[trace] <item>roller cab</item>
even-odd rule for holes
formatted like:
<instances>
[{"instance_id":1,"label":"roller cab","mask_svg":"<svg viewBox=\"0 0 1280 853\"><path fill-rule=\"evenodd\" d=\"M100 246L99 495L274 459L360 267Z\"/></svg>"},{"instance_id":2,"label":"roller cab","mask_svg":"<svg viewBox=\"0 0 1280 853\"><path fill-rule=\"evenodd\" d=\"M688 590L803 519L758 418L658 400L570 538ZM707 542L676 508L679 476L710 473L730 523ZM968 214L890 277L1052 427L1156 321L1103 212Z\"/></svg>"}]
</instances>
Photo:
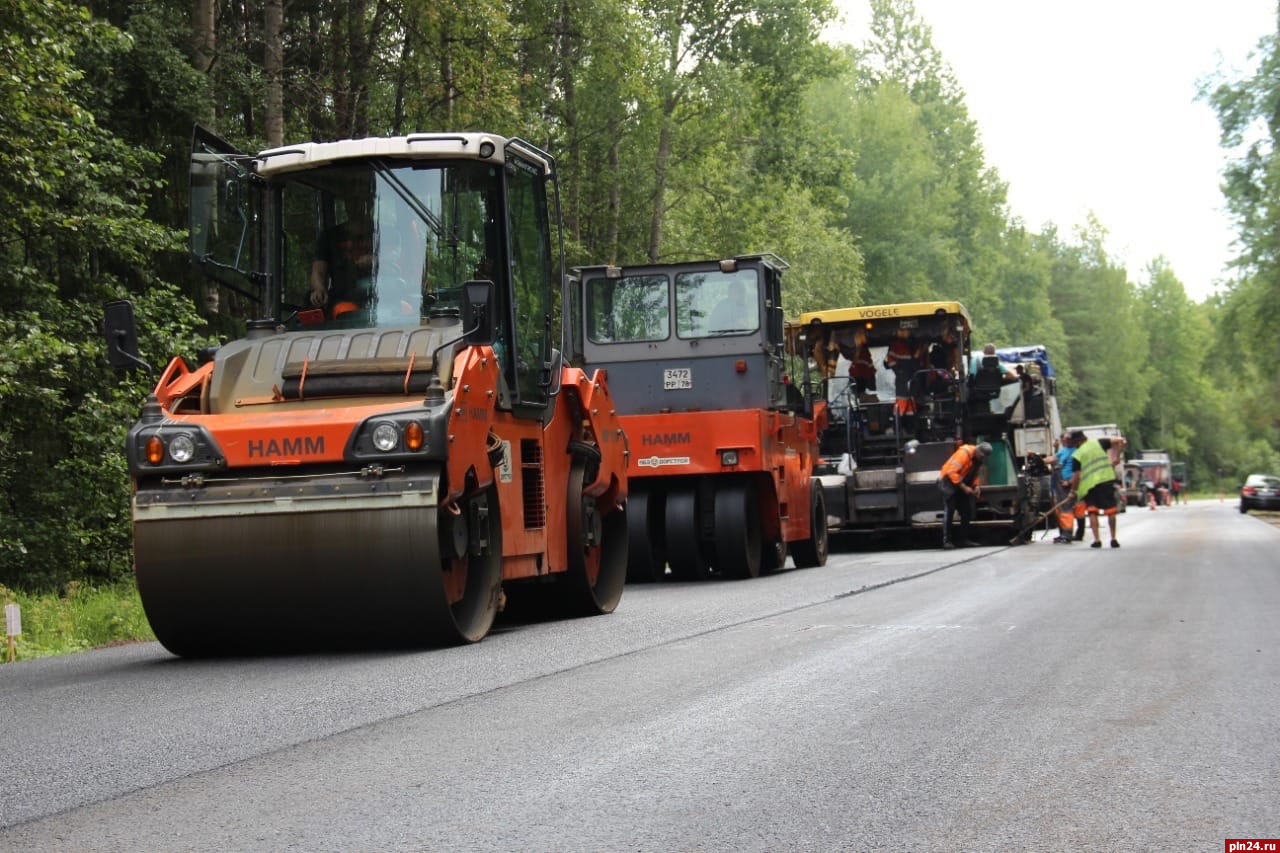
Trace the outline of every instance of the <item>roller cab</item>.
<instances>
[{"instance_id":1,"label":"roller cab","mask_svg":"<svg viewBox=\"0 0 1280 853\"><path fill-rule=\"evenodd\" d=\"M827 556L826 521L821 488L811 474L818 459L818 426L823 413L808 408L784 368L781 280L787 264L775 255L751 255L724 259L665 264L577 268L573 290L574 358L590 368L608 370L631 445L628 578L639 583L666 578L696 580L715 575L746 579L781 568L789 552L797 567L822 566Z\"/></svg>"},{"instance_id":2,"label":"roller cab","mask_svg":"<svg viewBox=\"0 0 1280 853\"><path fill-rule=\"evenodd\" d=\"M625 577L626 442L604 373L567 366L554 345L554 297L562 282L553 158L527 143L480 132L300 144L246 155L197 130L191 161L191 253L201 271L254 308L243 338L222 345L194 366L179 356L169 362L128 437L137 582L147 613L159 640L175 654L202 655L359 646L421 646L477 641L486 635L510 594L533 586L564 615L606 613L617 606ZM114 362L139 363L130 312L108 305L107 335Z\"/></svg>"}]
</instances>

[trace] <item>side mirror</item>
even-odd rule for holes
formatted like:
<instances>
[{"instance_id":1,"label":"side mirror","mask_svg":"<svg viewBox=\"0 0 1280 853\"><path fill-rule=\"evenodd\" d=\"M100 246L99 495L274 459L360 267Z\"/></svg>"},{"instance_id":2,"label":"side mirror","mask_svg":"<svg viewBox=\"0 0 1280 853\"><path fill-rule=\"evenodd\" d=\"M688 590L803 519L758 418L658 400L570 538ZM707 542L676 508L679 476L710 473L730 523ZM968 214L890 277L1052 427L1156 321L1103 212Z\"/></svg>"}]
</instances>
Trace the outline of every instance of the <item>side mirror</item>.
<instances>
[{"instance_id":1,"label":"side mirror","mask_svg":"<svg viewBox=\"0 0 1280 853\"><path fill-rule=\"evenodd\" d=\"M123 370L141 366L154 373L153 367L139 356L136 329L131 303L125 299L105 303L102 329L107 345L108 362L114 369Z\"/></svg>"},{"instance_id":2,"label":"side mirror","mask_svg":"<svg viewBox=\"0 0 1280 853\"><path fill-rule=\"evenodd\" d=\"M463 283L463 299L462 314L463 328L467 330L466 339L467 343L473 345L485 345L492 344L495 338L496 323L494 297L496 286L492 280L471 280Z\"/></svg>"}]
</instances>

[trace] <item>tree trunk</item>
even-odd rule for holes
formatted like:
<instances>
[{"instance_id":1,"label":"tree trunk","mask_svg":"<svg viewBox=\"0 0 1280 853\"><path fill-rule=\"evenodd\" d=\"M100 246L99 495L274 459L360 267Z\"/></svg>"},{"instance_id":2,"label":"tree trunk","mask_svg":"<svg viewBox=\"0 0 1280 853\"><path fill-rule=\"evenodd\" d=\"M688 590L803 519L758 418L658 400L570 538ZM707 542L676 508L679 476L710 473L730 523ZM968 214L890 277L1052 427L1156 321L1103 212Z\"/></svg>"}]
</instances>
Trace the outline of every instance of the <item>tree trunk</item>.
<instances>
[{"instance_id":1,"label":"tree trunk","mask_svg":"<svg viewBox=\"0 0 1280 853\"><path fill-rule=\"evenodd\" d=\"M239 15L236 23L240 38L239 49L243 56L253 56L255 35L253 30L254 10L251 2L233 4ZM244 132L247 137L254 137L258 135L256 124L256 113L257 101L251 91L247 90L242 93L243 103L242 107Z\"/></svg>"},{"instance_id":2,"label":"tree trunk","mask_svg":"<svg viewBox=\"0 0 1280 853\"><path fill-rule=\"evenodd\" d=\"M376 14L373 24L367 23L368 11L368 0L352 0L349 20L348 39L348 63L349 119L346 125L346 135L351 138L367 137L369 128L368 116L370 65L373 55L372 44L379 31Z\"/></svg>"},{"instance_id":3,"label":"tree trunk","mask_svg":"<svg viewBox=\"0 0 1280 853\"><path fill-rule=\"evenodd\" d=\"M620 225L622 200L622 187L620 167L620 147L621 135L616 126L612 135L609 150L610 173L612 178L610 187L606 244L608 263L617 264L619 253Z\"/></svg>"},{"instance_id":4,"label":"tree trunk","mask_svg":"<svg viewBox=\"0 0 1280 853\"><path fill-rule=\"evenodd\" d=\"M216 30L216 0L195 0L193 7L192 32L192 64L197 71L208 76L212 68L217 47ZM197 119L202 123L213 126L216 113L212 97L208 102L209 106Z\"/></svg>"},{"instance_id":5,"label":"tree trunk","mask_svg":"<svg viewBox=\"0 0 1280 853\"><path fill-rule=\"evenodd\" d=\"M264 13L264 72L266 79L266 99L264 115L264 128L267 145L271 147L283 146L284 124L283 91L283 49L282 40L283 18L283 0L266 0Z\"/></svg>"},{"instance_id":6,"label":"tree trunk","mask_svg":"<svg viewBox=\"0 0 1280 853\"><path fill-rule=\"evenodd\" d=\"M412 59L411 38L405 37L401 46L400 58L396 68L395 88L392 135L401 135L405 133L406 116L405 109L405 102L408 85L408 77Z\"/></svg>"},{"instance_id":7,"label":"tree trunk","mask_svg":"<svg viewBox=\"0 0 1280 853\"><path fill-rule=\"evenodd\" d=\"M192 40L192 62L197 71L208 74L212 66L216 48L216 0L194 0L193 9Z\"/></svg>"},{"instance_id":8,"label":"tree trunk","mask_svg":"<svg viewBox=\"0 0 1280 853\"><path fill-rule=\"evenodd\" d=\"M330 29L330 47L328 53L330 60L330 88L333 107L334 135L339 138L345 136L350 114L347 70L349 63L349 56L346 49L345 29L354 26L352 19L353 10L351 2L335 3L334 14Z\"/></svg>"},{"instance_id":9,"label":"tree trunk","mask_svg":"<svg viewBox=\"0 0 1280 853\"><path fill-rule=\"evenodd\" d=\"M662 232L666 209L665 184L672 156L675 115L680 104L681 54L682 35L679 28L675 28L667 35L666 82L667 90L664 97L658 148L654 164L655 180L649 239L648 256L650 263L657 263L661 256Z\"/></svg>"},{"instance_id":10,"label":"tree trunk","mask_svg":"<svg viewBox=\"0 0 1280 853\"><path fill-rule=\"evenodd\" d=\"M673 119L669 113L664 116L659 139L659 143L654 165L655 179L648 250L648 259L650 263L657 263L661 256L662 229L665 211L665 180L670 160L672 147L672 129Z\"/></svg>"},{"instance_id":11,"label":"tree trunk","mask_svg":"<svg viewBox=\"0 0 1280 853\"><path fill-rule=\"evenodd\" d=\"M560 3L559 18L556 28L556 72L562 83L562 112L563 134L567 147L565 160L576 175L584 175L579 137L579 120L576 96L575 58L574 54L575 40L571 34L570 18L571 12L566 3ZM566 219L565 228L575 236L580 232L581 212L581 180L571 182L567 189ZM547 97L548 105L553 102L553 98Z\"/></svg>"},{"instance_id":12,"label":"tree trunk","mask_svg":"<svg viewBox=\"0 0 1280 853\"><path fill-rule=\"evenodd\" d=\"M444 120L443 127L448 128L453 128L453 117L457 91L454 84L451 52L452 41L448 34L449 22L443 20L440 37L440 58L439 62L443 103Z\"/></svg>"},{"instance_id":13,"label":"tree trunk","mask_svg":"<svg viewBox=\"0 0 1280 853\"><path fill-rule=\"evenodd\" d=\"M328 91L323 84L327 73L321 36L323 31L319 7L312 7L307 16L308 48L305 53L308 78L306 89L307 95L306 111L308 128L312 141L318 141L332 136L327 130L331 128L332 114L328 106L327 95Z\"/></svg>"}]
</instances>

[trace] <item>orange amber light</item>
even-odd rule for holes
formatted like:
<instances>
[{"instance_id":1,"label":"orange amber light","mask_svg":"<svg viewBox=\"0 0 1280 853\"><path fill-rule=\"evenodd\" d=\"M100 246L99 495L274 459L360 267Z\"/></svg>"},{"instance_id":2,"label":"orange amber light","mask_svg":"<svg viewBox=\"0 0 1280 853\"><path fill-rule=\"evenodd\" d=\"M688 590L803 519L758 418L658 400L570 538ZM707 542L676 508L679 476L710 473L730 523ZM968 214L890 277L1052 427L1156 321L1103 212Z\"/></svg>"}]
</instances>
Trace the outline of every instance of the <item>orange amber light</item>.
<instances>
[{"instance_id":1,"label":"orange amber light","mask_svg":"<svg viewBox=\"0 0 1280 853\"><path fill-rule=\"evenodd\" d=\"M423 446L425 441L425 435L422 426L416 421L412 421L405 427L404 437L405 443L407 448L412 451L420 450Z\"/></svg>"},{"instance_id":2,"label":"orange amber light","mask_svg":"<svg viewBox=\"0 0 1280 853\"><path fill-rule=\"evenodd\" d=\"M153 435L147 440L146 447L146 455L148 462L154 465L158 465L163 462L165 455L165 446L162 440L157 436Z\"/></svg>"}]
</instances>

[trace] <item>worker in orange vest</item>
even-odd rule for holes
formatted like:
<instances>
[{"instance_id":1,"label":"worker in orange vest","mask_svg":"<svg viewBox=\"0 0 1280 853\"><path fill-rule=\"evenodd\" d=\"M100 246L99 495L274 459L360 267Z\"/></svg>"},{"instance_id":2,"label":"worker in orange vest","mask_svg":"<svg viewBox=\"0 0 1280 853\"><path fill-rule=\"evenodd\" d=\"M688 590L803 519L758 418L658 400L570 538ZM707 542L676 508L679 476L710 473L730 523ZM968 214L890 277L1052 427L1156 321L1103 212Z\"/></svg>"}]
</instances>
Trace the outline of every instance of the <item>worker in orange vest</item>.
<instances>
[{"instance_id":1,"label":"worker in orange vest","mask_svg":"<svg viewBox=\"0 0 1280 853\"><path fill-rule=\"evenodd\" d=\"M867 340L865 332L859 330L855 335L855 346L849 371L854 388L854 393L858 395L874 395L876 391L876 369Z\"/></svg>"},{"instance_id":2,"label":"worker in orange vest","mask_svg":"<svg viewBox=\"0 0 1280 853\"><path fill-rule=\"evenodd\" d=\"M911 389L911 381L923 363L918 343L911 338L909 329L898 329L896 338L890 343L883 365L895 373L895 410L904 433L913 432L916 406Z\"/></svg>"},{"instance_id":3,"label":"worker in orange vest","mask_svg":"<svg viewBox=\"0 0 1280 853\"><path fill-rule=\"evenodd\" d=\"M938 486L944 497L943 518L943 549L973 545L969 538L970 526L981 490L978 477L982 463L992 454L992 446L985 441L976 445L962 444L942 466L938 480ZM960 539L954 542L950 536L952 514L957 511L961 514Z\"/></svg>"}]
</instances>

